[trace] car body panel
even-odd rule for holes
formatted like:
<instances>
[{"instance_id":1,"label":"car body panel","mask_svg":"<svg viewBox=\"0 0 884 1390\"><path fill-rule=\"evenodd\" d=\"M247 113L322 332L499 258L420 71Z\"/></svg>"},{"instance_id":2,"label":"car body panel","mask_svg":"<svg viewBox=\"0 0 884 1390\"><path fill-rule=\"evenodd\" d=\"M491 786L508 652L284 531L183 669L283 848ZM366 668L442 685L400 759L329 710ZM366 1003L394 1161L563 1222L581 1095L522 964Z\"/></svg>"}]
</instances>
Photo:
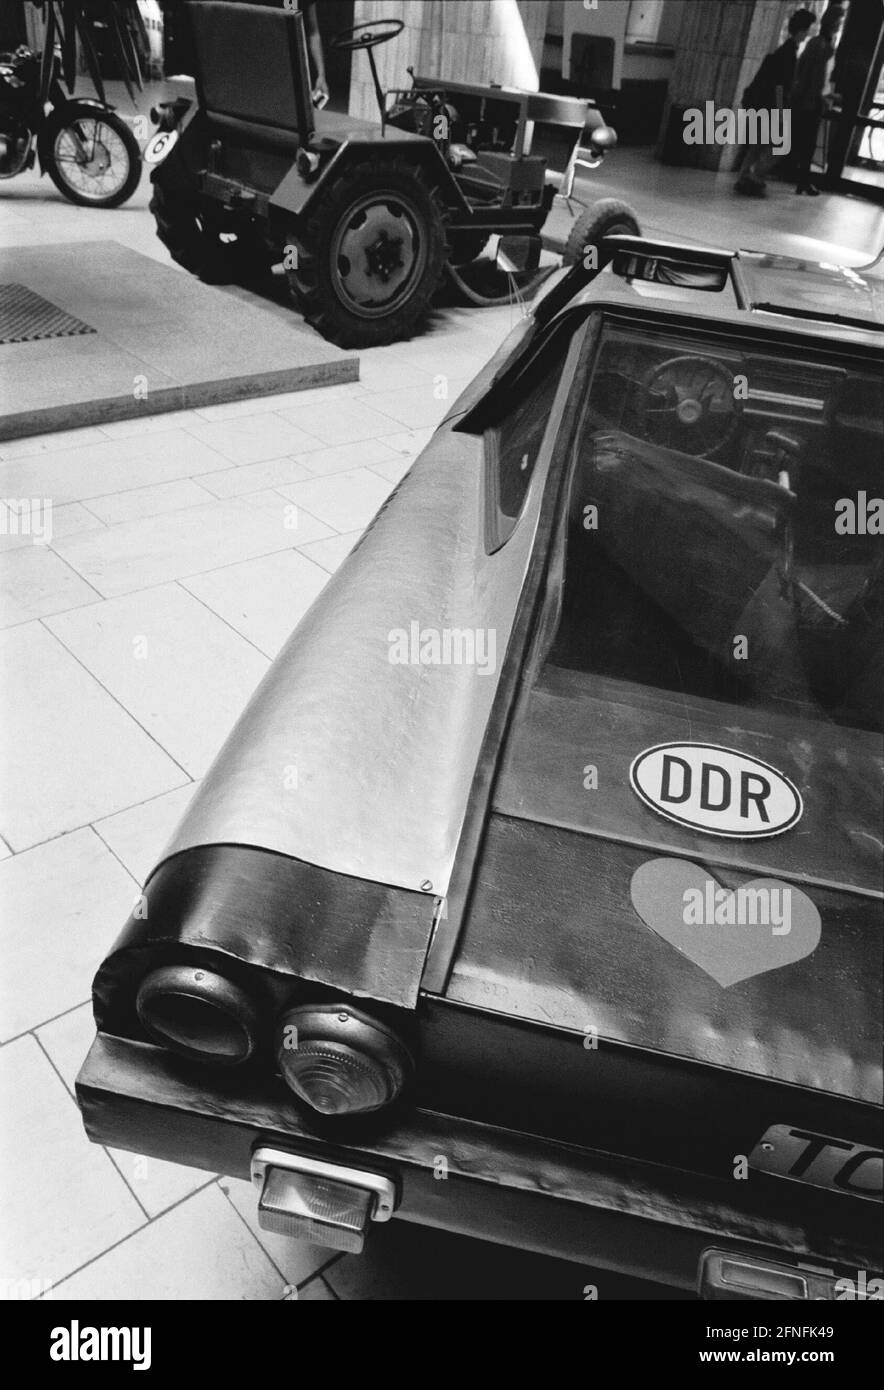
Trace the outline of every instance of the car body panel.
<instances>
[{"instance_id":1,"label":"car body panel","mask_svg":"<svg viewBox=\"0 0 884 1390\"><path fill-rule=\"evenodd\" d=\"M531 551L549 459L541 460L533 478L521 525L509 544L490 557L484 547L481 437L453 430L450 424L441 429L290 638L209 770L162 858L202 844L253 845L361 879L445 896L474 772ZM411 632L413 623L439 630L483 629L495 634L496 665L487 675L475 665L391 664L389 633ZM286 768L296 767L297 789L286 786Z\"/></svg>"},{"instance_id":2,"label":"car body panel","mask_svg":"<svg viewBox=\"0 0 884 1390\"><path fill-rule=\"evenodd\" d=\"M711 1180L619 1158L425 1110L412 1110L380 1127L369 1125L340 1135L331 1143L302 1117L282 1084L243 1074L208 1074L196 1082L162 1049L99 1034L76 1083L87 1132L93 1141L166 1159L172 1154L192 1166L249 1179L251 1151L259 1144L271 1144L294 1153L313 1154L394 1177L400 1189L399 1217L638 1275L693 1290L701 1252L713 1243L770 1256L787 1249L802 1257L855 1270L873 1264L876 1247L868 1227L848 1222L846 1231L833 1235L808 1223L767 1183L750 1195L733 1181ZM447 1181L436 1181L440 1153L448 1159Z\"/></svg>"},{"instance_id":3,"label":"car body panel","mask_svg":"<svg viewBox=\"0 0 884 1390\"><path fill-rule=\"evenodd\" d=\"M753 264L754 282L734 271L722 292L564 271L449 412L430 444L292 636L221 751L145 888L145 921L135 914L95 980L98 1040L79 1079L79 1098L92 1139L245 1176L252 1145L263 1141L399 1177L403 1185L401 1216L577 1258L600 1245L599 1263L689 1287L710 1244L864 1267L876 1258L868 1191L844 1182L825 1189L755 1166L749 1183L734 1182L735 1168L777 1127L800 1126L845 1153L861 1144L880 1163L880 742L846 667L844 697L810 706L788 685L746 685L742 704L723 681L708 698L648 659L650 679L553 659L563 621L578 467L625 535L640 538L630 579L662 593L658 655L673 621L714 660L746 602L732 578L746 552L752 597L783 562L778 528L792 488L749 467L782 410L802 449L814 453L816 421L858 431L859 471L869 468L870 422L832 404L852 368L863 383L884 349L884 334L850 322L803 319L793 290L785 313L752 309L768 267ZM750 363L745 469L638 440L630 452L609 441L628 424L592 425L585 459L572 444L595 389L595 365L609 333L651 352L720 351L727 364ZM278 1072L274 1031L285 1007L354 998L403 1037L418 1059L412 1090L390 1112L334 1130L299 1106ZM685 863L731 891L764 876L810 900L820 933L808 948L722 981L637 908L635 880L654 861ZM746 840L704 833L659 814L634 788L630 770L643 752L666 743L732 749L775 770L803 799L784 833ZM134 998L146 970L182 961L226 973L258 1002L262 1036L254 1058L233 1074L184 1061L145 1041ZM559 373L524 500L509 534L491 546L487 521L495 412L528 401L533 370ZM390 635L417 629L495 630L496 666L486 676L470 666L390 661ZM711 515L734 541L709 582L695 583L710 525L691 551L684 520L702 490L725 503ZM655 513L670 530L675 564L653 534L653 477L678 468ZM437 1155L450 1159L455 1182L433 1185ZM839 565L824 547L793 565ZM583 784L586 764L594 765L604 797ZM797 360L809 384L796 396L790 373ZM506 468L524 467L519 433ZM784 599L770 587L760 602L766 613ZM847 579L869 563L866 540ZM650 392L643 358L634 384Z\"/></svg>"}]
</instances>

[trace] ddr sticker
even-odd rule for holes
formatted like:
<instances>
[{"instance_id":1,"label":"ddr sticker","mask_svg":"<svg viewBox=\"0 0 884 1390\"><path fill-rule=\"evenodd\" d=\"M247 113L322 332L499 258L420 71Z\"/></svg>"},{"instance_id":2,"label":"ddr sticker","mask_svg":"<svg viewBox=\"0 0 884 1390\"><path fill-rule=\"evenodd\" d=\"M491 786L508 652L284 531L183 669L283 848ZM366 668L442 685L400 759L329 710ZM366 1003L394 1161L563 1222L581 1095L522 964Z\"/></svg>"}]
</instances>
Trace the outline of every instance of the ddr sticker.
<instances>
[{"instance_id":1,"label":"ddr sticker","mask_svg":"<svg viewBox=\"0 0 884 1390\"><path fill-rule=\"evenodd\" d=\"M649 748L636 757L630 767L630 781L634 791L650 808L668 819L702 833L734 838L761 838L780 834L795 825L803 813L802 797L792 782L774 767L750 755L716 745L701 743L668 743Z\"/></svg>"}]
</instances>

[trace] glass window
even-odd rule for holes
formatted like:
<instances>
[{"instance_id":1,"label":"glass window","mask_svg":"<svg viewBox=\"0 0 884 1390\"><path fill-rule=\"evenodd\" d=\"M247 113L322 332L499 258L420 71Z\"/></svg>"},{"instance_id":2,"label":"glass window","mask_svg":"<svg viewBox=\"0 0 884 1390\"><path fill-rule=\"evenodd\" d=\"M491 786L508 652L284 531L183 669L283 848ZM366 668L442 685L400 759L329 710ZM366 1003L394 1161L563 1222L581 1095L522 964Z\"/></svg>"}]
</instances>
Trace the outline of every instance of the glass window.
<instances>
[{"instance_id":1,"label":"glass window","mask_svg":"<svg viewBox=\"0 0 884 1390\"><path fill-rule=\"evenodd\" d=\"M776 356L760 348L702 337L609 326L603 332L573 447L560 623L547 657L552 664L711 699L878 729L884 712L884 577L882 573L884 402L880 377L869 368Z\"/></svg>"}]
</instances>

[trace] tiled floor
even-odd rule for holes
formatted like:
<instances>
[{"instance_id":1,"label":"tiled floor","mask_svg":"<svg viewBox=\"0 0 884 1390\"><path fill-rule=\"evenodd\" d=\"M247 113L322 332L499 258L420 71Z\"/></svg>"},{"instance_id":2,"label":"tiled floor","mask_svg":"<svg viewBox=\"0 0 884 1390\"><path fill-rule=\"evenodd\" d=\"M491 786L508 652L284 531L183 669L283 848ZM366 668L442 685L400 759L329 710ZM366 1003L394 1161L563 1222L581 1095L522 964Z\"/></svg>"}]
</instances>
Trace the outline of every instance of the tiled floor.
<instances>
[{"instance_id":1,"label":"tiled floor","mask_svg":"<svg viewBox=\"0 0 884 1390\"><path fill-rule=\"evenodd\" d=\"M447 309L413 342L362 354L360 383L0 444L0 496L52 499L52 540L41 545L24 536L0 536L0 600L4 765L0 825L0 1082L2 1089L0 1280L36 1278L75 1298L282 1299L299 1286L301 1298L582 1298L587 1270L395 1224L359 1259L338 1257L259 1232L247 1184L92 1146L86 1140L71 1091L90 1037L89 981L198 779L270 660L412 460L463 385L507 332L516 311ZM841 253L857 264L881 241L882 213L846 199L793 200L784 188L762 209L731 198L727 181L689 171L668 171L626 153L594 179L595 195L633 196L656 230L714 240L722 236L800 254ZM111 237L145 253L162 255L146 213L146 190L119 213L92 213L67 205L34 178L3 186L0 245Z\"/></svg>"}]
</instances>

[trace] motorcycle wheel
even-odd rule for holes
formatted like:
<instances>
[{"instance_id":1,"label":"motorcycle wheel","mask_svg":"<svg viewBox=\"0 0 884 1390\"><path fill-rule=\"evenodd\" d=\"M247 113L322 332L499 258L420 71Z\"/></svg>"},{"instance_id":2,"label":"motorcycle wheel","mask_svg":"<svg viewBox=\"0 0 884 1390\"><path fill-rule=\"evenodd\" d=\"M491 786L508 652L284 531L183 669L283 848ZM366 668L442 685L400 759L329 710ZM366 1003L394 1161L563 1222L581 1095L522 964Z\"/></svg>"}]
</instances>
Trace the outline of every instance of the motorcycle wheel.
<instances>
[{"instance_id":1,"label":"motorcycle wheel","mask_svg":"<svg viewBox=\"0 0 884 1390\"><path fill-rule=\"evenodd\" d=\"M45 169L60 192L74 204L105 209L119 206L132 196L140 180L142 164L140 147L134 133L127 123L115 112L73 100L49 114L42 144Z\"/></svg>"}]
</instances>

